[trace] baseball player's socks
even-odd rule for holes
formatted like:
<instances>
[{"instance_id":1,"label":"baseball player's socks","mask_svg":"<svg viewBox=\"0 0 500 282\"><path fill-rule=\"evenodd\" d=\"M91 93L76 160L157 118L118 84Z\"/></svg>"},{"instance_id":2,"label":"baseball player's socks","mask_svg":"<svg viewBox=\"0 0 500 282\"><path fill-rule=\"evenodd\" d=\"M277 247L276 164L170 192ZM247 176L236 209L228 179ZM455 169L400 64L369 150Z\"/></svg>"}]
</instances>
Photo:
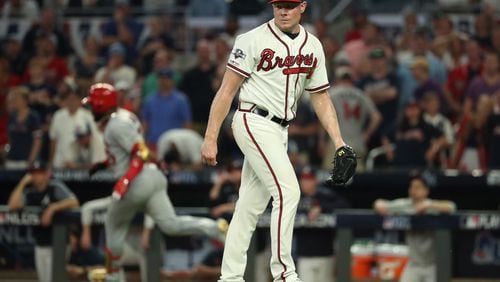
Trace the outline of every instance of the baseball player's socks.
<instances>
[{"instance_id":1,"label":"baseball player's socks","mask_svg":"<svg viewBox=\"0 0 500 282\"><path fill-rule=\"evenodd\" d=\"M120 262L121 256L119 256L113 255L110 249L106 249L106 273L107 271L106 280L108 282L119 282L121 281L120 276L121 278L120 271L120 266L121 268Z\"/></svg>"}]
</instances>

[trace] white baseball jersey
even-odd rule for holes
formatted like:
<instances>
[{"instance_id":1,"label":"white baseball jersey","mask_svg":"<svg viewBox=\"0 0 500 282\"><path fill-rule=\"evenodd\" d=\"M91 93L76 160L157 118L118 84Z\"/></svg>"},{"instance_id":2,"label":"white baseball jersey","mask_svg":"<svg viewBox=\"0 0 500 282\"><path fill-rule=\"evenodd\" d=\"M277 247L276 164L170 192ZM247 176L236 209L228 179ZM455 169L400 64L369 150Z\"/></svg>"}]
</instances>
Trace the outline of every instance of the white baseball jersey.
<instances>
[{"instance_id":1,"label":"white baseball jersey","mask_svg":"<svg viewBox=\"0 0 500 282\"><path fill-rule=\"evenodd\" d=\"M214 220L207 218L200 218L188 216L177 216L173 206L166 192L167 180L164 174L154 164L146 163L139 174L130 182L130 186L124 197L118 201L112 199L109 204L105 223L106 243L109 252L108 281L122 281L118 270L121 266L120 258L124 252L125 240L131 221L137 212L143 210L149 215L163 232L173 236L199 234L223 241L225 236ZM128 170L132 156L131 152L135 144L143 140L141 126L137 117L132 113L123 109L118 109L110 118L106 127L104 134L109 163L115 174L119 178Z\"/></svg>"},{"instance_id":2,"label":"white baseball jersey","mask_svg":"<svg viewBox=\"0 0 500 282\"><path fill-rule=\"evenodd\" d=\"M106 151L109 163L116 177L120 177L128 170L130 163L131 152L134 145L143 139L141 132L141 125L139 120L133 113L123 109L119 109L114 113L112 114L104 132L104 141L106 145Z\"/></svg>"},{"instance_id":3,"label":"white baseball jersey","mask_svg":"<svg viewBox=\"0 0 500 282\"><path fill-rule=\"evenodd\" d=\"M300 190L294 169L287 155L288 127L279 124L268 117L264 118L250 111L256 107L267 110L273 116L290 121L295 118L298 101L304 90L314 93L329 89L322 46L317 38L310 34L301 26L299 33L294 39L277 28L272 20L244 34L238 36L228 62L227 68L247 78L240 88L240 107L233 117L232 127L235 140L244 155L244 160L239 197L227 236L219 282L242 282L246 264L246 252L259 215L263 212L271 197L273 202L270 227L272 252L270 266L274 281L291 282L299 281L291 252L294 220L298 203L300 199Z\"/></svg>"},{"instance_id":4,"label":"white baseball jersey","mask_svg":"<svg viewBox=\"0 0 500 282\"><path fill-rule=\"evenodd\" d=\"M276 27L274 19L252 30L237 37L228 61L227 67L232 70L247 78L240 90L240 101L254 104L261 108L268 110L273 115L283 119L290 120L296 116L297 102L304 90L313 93L328 89L329 85L325 63L324 53L321 42L313 35L309 33L301 26L297 37L292 39Z\"/></svg>"}]
</instances>

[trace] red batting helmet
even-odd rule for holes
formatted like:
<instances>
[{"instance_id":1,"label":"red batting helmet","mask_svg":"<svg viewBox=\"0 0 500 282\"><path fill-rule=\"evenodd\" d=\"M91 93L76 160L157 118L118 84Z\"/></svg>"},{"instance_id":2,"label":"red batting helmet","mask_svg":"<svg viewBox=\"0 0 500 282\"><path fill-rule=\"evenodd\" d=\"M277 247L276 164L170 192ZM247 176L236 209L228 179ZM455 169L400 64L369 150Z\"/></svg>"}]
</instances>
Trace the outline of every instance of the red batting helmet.
<instances>
[{"instance_id":1,"label":"red batting helmet","mask_svg":"<svg viewBox=\"0 0 500 282\"><path fill-rule=\"evenodd\" d=\"M91 86L87 97L83 101L84 104L88 104L91 108L93 113L98 114L104 114L114 108L118 107L118 96L117 92L114 87L110 84L106 83L96 83Z\"/></svg>"}]
</instances>

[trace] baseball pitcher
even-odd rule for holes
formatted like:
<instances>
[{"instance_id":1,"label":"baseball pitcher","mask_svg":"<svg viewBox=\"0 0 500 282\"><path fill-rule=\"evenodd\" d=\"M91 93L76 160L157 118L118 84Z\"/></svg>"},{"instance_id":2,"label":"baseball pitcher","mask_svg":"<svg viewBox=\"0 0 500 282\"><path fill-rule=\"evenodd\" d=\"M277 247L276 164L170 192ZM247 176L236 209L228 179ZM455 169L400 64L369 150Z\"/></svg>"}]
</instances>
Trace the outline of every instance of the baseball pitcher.
<instances>
[{"instance_id":1,"label":"baseball pitcher","mask_svg":"<svg viewBox=\"0 0 500 282\"><path fill-rule=\"evenodd\" d=\"M302 0L271 0L274 14L274 18L237 38L229 58L222 84L212 103L208 125L201 150L203 163L210 165L216 165L217 146L216 142L222 122L226 116L236 92L240 89L239 100L239 109L234 116L232 126L235 139L244 155L241 185L233 219L230 225L223 258L220 281L229 282L242 282L246 264L246 253L259 216L272 198L271 240L272 254L270 266L274 281L300 282L292 259L291 250L294 220L300 196L300 190L296 175L287 154L288 124L295 118L298 100L304 91L311 92L311 103L322 124L332 139L337 149L332 184L343 184L353 175L356 162L353 150L345 144L341 136L334 107L326 90L331 86L327 79L324 54L320 41L299 24L302 15L306 10L307 2Z\"/></svg>"}]
</instances>

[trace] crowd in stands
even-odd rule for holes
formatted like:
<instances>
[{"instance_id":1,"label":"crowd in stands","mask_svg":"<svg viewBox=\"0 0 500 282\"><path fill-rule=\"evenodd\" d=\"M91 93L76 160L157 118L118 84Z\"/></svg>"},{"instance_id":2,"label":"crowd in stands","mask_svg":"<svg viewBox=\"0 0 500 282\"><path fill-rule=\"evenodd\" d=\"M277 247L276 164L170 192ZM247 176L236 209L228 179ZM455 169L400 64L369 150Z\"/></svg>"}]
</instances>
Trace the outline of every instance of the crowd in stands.
<instances>
[{"instance_id":1,"label":"crowd in stands","mask_svg":"<svg viewBox=\"0 0 500 282\"><path fill-rule=\"evenodd\" d=\"M49 161L53 168L83 169L105 157L101 133L88 110L79 103L91 83L98 82L112 83L120 92L120 106L136 113L142 121L145 139L160 161L177 162L192 168L198 168L199 159L184 155L198 151L199 142L182 142L190 133L195 140L203 136L211 103L225 70L226 60L236 36L243 31L239 28L237 16L228 16L224 30L205 31L196 43L192 53L179 52L178 34L172 27L167 16L155 14L147 17L147 21L139 21L130 14L131 2L116 0L111 17L102 22L97 33L86 34L77 42L53 9L39 9L39 2L15 0L5 2L2 7L3 22L16 13L33 22L22 38L5 33L1 40L0 59L0 164L7 169L25 169L36 160ZM473 30L468 33L461 31L448 14L438 11L424 16L410 9L405 10L401 30L393 36L388 36L383 27L371 21L367 10L355 9L351 16L351 27L342 39L331 32L335 25L320 18L303 24L322 41L325 52L327 67L332 85L330 91L346 141L353 146L364 161L371 149L381 148L384 153L376 159L377 167L426 167L458 169L465 171L494 169L500 166L500 68L499 63L500 41L500 25L491 9L484 9L475 14ZM289 128L290 140L289 151L298 166L329 167L332 148L312 111L306 93L298 103L298 116ZM233 139L229 119L224 125L221 138L220 163L225 164L242 157ZM109 5L104 1L68 1L69 5ZM180 129L187 132L168 135L169 141L162 140L168 132ZM196 6L196 0L185 4ZM421 17L429 18L426 25Z\"/></svg>"},{"instance_id":2,"label":"crowd in stands","mask_svg":"<svg viewBox=\"0 0 500 282\"><path fill-rule=\"evenodd\" d=\"M41 9L41 3L31 0L0 1L0 42L0 169L23 170L36 165L37 161L48 162L53 169L87 169L106 158L101 129L81 102L91 84L101 82L112 83L118 91L120 106L137 114L143 125L144 137L163 170L203 170L199 151L206 126L211 102L226 70L226 62L236 36L244 31L225 1L171 0L162 1L162 7L182 6L192 15L227 17L224 29L203 31L190 52L179 47L182 33L175 29L168 16L153 13L140 22L130 14L130 8L141 4L153 11L157 1L70 0L64 1L68 7L113 7L112 16L103 21L97 32L84 34L79 42L53 9ZM350 27L341 38L333 31L336 25L323 19L311 19L303 23L323 44L329 78L332 85L330 91L345 141L353 147L361 158L359 170L365 169L364 162L377 147L382 154L375 161L377 168L446 168L464 171L500 169L500 23L491 9L479 10L473 17L473 29L469 32L462 31L448 14L439 11L422 15L410 9L404 11L401 29L394 35L388 35L382 26L370 21L368 10L356 9L350 15ZM342 198L321 186L312 167L330 169L334 148L321 127L309 103L308 92L297 102L297 117L289 126L289 155L301 182L302 197L298 210L313 221L320 213L350 206ZM219 172L209 195L211 216L230 219L237 196L242 167L241 154L231 132L231 112L221 128L219 162L227 168ZM300 272L307 273L308 257L319 256L330 266L333 253L332 236L318 233L332 231L302 230L297 234ZM218 248L188 275L195 277L217 277L221 253ZM2 29L10 17L21 17L33 23L20 38ZM90 230L76 230L71 242L73 252L78 254L91 248ZM66 188L54 184L47 178L42 186L59 191L53 201L75 198ZM247 10L262 10L262 1L247 1ZM304 247L311 237L329 240L321 244ZM77 257L69 271L78 275L81 271ZM33 186L32 179L24 179L19 186ZM147 246L147 240L138 239L137 232L135 242ZM13 199L13 209L23 206ZM232 106L232 113L238 108L236 99ZM39 247L47 247L47 242L37 242ZM102 258L97 256L95 264L102 264ZM80 204L72 201L70 207ZM45 220L50 223L52 214Z\"/></svg>"}]
</instances>

